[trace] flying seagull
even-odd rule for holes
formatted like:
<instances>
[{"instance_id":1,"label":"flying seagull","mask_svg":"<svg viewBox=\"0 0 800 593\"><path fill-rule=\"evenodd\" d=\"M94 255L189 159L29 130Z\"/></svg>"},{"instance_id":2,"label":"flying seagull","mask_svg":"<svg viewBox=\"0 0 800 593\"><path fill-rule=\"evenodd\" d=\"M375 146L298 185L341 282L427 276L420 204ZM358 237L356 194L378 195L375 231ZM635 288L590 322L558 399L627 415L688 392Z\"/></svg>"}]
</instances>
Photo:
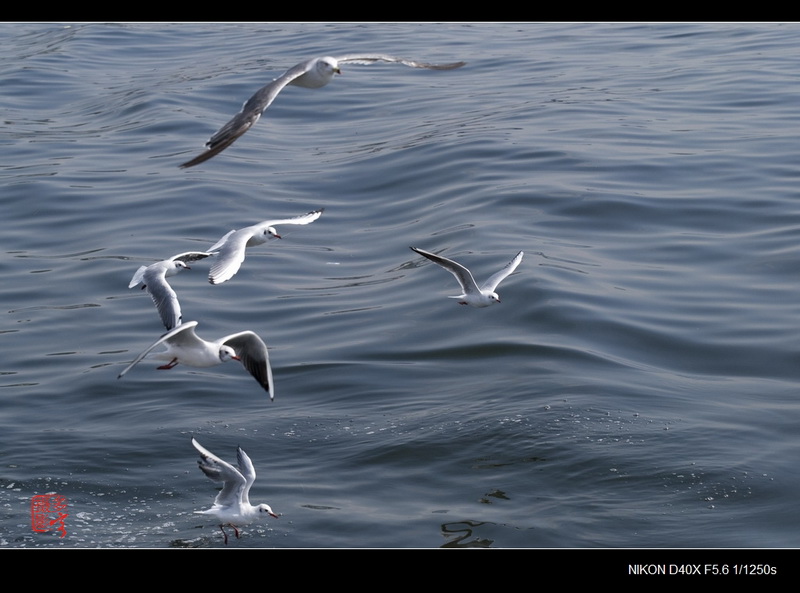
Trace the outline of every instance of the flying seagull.
<instances>
[{"instance_id":1,"label":"flying seagull","mask_svg":"<svg viewBox=\"0 0 800 593\"><path fill-rule=\"evenodd\" d=\"M182 318L180 305L176 294L165 278L178 274L185 269L191 269L188 264L213 255L209 252L185 252L147 266L141 266L134 274L129 284L129 288L133 288L141 284L141 288L149 293L167 330L169 330L181 324Z\"/></svg>"},{"instance_id":2,"label":"flying seagull","mask_svg":"<svg viewBox=\"0 0 800 593\"><path fill-rule=\"evenodd\" d=\"M477 307L486 307L501 301L495 290L499 283L515 270L523 258L523 251L518 252L514 258L499 271L494 274L483 284L479 288L468 268L454 261L446 258L414 247L409 247L414 251L446 269L456 277L462 289L462 295L448 297L459 299L459 304Z\"/></svg>"},{"instance_id":3,"label":"flying seagull","mask_svg":"<svg viewBox=\"0 0 800 593\"><path fill-rule=\"evenodd\" d=\"M293 85L308 88L319 88L328 84L336 74L341 74L340 64L350 63L355 64L370 64L376 62L400 63L410 67L439 70L450 70L464 66L467 62L459 62L443 64L431 64L380 54L371 55L348 55L337 57L326 56L313 58L300 63L291 68L270 83L260 89L244 103L242 110L216 132L205 144L206 150L194 158L181 164L180 168L188 168L204 162L221 152L254 125L284 87L288 85Z\"/></svg>"},{"instance_id":4,"label":"flying seagull","mask_svg":"<svg viewBox=\"0 0 800 593\"><path fill-rule=\"evenodd\" d=\"M220 284L228 280L236 274L245 258L245 251L247 247L263 244L272 237L281 238L274 226L288 224L305 225L317 220L322 214L325 209L319 209L296 217L277 220L269 220L237 230L230 231L208 250L212 252L218 252L217 257L209 270L209 283L214 284Z\"/></svg>"},{"instance_id":5,"label":"flying seagull","mask_svg":"<svg viewBox=\"0 0 800 593\"><path fill-rule=\"evenodd\" d=\"M162 344L167 348L163 351L157 352L151 358L168 361L157 369L170 369L180 363L194 367L210 367L232 360L240 360L244 367L269 394L272 401L275 393L267 348L261 337L251 331L244 331L226 336L212 342L201 339L195 332L198 321L189 321L169 330L143 352L119 374L118 379L123 376L134 366L146 357L153 349Z\"/></svg>"}]
</instances>

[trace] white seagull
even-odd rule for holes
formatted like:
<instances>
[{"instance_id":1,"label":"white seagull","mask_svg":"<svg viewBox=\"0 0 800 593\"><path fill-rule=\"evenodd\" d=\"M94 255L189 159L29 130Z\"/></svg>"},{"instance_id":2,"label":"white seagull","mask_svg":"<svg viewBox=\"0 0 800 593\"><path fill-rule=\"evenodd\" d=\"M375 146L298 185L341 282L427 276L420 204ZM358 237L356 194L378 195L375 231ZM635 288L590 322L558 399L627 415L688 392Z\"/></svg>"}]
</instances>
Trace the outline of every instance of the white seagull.
<instances>
[{"instance_id":1,"label":"white seagull","mask_svg":"<svg viewBox=\"0 0 800 593\"><path fill-rule=\"evenodd\" d=\"M215 254L207 252L186 252L147 266L141 266L134 274L129 284L129 289L141 284L142 289L147 290L156 306L163 323L168 330L181 324L182 319L180 305L176 293L168 283L166 278L177 274L185 269L191 269L188 264L205 258Z\"/></svg>"},{"instance_id":2,"label":"white seagull","mask_svg":"<svg viewBox=\"0 0 800 593\"><path fill-rule=\"evenodd\" d=\"M228 280L237 273L245 257L245 251L247 247L263 244L272 237L281 238L274 226L287 224L306 225L318 219L325 209L319 209L293 218L265 221L237 230L233 230L225 235L208 250L212 252L218 252L217 257L209 270L209 283L214 284L220 284Z\"/></svg>"},{"instance_id":3,"label":"white seagull","mask_svg":"<svg viewBox=\"0 0 800 593\"><path fill-rule=\"evenodd\" d=\"M191 442L200 454L201 458L198 462L199 467L207 477L215 481L220 481L224 483L223 488L216 497L212 507L204 511L194 511L198 514L212 515L221 522L219 526L224 536L226 546L229 538L224 530L224 525L228 525L234 529L236 537L239 538L238 525L247 524L251 522L264 512L274 518L279 518L268 504L251 505L249 498L249 491L255 480L256 474L253 463L249 457L241 448L237 446L237 460L238 468L214 455L199 444L193 437Z\"/></svg>"},{"instance_id":4,"label":"white seagull","mask_svg":"<svg viewBox=\"0 0 800 593\"><path fill-rule=\"evenodd\" d=\"M468 268L454 261L414 247L409 247L415 252L429 259L452 273L458 281L462 290L462 295L448 297L460 299L459 304L477 307L486 307L500 301L499 295L494 291L500 282L515 270L523 258L522 250L503 268L492 276L483 284L479 288Z\"/></svg>"},{"instance_id":5,"label":"white seagull","mask_svg":"<svg viewBox=\"0 0 800 593\"><path fill-rule=\"evenodd\" d=\"M188 168L206 161L225 149L254 125L284 87L290 84L306 88L319 88L328 84L336 74L342 74L339 65L344 63L363 64L370 64L378 61L403 64L410 67L440 70L448 70L462 67L467 62L459 62L443 64L429 64L381 54L372 55L348 55L337 57L330 56L313 58L300 63L291 68L258 91L244 103L242 110L212 136L205 144L207 150L196 157L180 165L181 168Z\"/></svg>"},{"instance_id":6,"label":"white seagull","mask_svg":"<svg viewBox=\"0 0 800 593\"><path fill-rule=\"evenodd\" d=\"M158 345L163 344L167 349L156 353L151 358L169 361L157 369L170 369L180 363L194 367L210 367L232 360L239 360L246 369L269 394L272 401L275 393L267 347L261 338L251 330L229 335L212 342L200 339L195 332L198 321L189 321L169 330L143 352L119 374L118 379L123 376L134 366L142 360Z\"/></svg>"}]
</instances>

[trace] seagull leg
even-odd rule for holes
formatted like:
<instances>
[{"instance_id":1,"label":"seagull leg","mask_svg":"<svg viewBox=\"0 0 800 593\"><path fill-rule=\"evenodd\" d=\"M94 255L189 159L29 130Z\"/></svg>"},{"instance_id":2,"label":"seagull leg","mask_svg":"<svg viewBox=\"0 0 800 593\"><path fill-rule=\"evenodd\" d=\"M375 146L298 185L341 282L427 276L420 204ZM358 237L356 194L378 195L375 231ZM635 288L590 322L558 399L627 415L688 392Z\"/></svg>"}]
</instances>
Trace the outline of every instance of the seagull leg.
<instances>
[{"instance_id":1,"label":"seagull leg","mask_svg":"<svg viewBox=\"0 0 800 593\"><path fill-rule=\"evenodd\" d=\"M231 524L228 524L234 529L235 533L237 539L240 538L240 534L238 529L235 525Z\"/></svg>"},{"instance_id":2,"label":"seagull leg","mask_svg":"<svg viewBox=\"0 0 800 593\"><path fill-rule=\"evenodd\" d=\"M177 358L174 358L173 360L168 363L164 365L158 366L157 369L162 370L167 370L172 368L178 364L178 362Z\"/></svg>"},{"instance_id":3,"label":"seagull leg","mask_svg":"<svg viewBox=\"0 0 800 593\"><path fill-rule=\"evenodd\" d=\"M225 532L222 524L220 524L219 527L221 530L224 536L224 542L226 546L228 543L228 537L226 532Z\"/></svg>"}]
</instances>

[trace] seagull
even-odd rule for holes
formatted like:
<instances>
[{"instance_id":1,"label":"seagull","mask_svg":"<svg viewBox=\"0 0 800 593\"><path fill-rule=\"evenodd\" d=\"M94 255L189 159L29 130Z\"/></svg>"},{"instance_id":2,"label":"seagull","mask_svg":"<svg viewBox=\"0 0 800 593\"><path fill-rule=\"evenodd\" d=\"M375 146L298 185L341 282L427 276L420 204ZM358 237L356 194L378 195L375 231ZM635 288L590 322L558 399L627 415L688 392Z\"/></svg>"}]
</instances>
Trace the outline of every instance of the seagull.
<instances>
[{"instance_id":1,"label":"seagull","mask_svg":"<svg viewBox=\"0 0 800 593\"><path fill-rule=\"evenodd\" d=\"M237 230L230 231L208 250L212 252L218 252L218 257L211 267L209 273L209 283L214 284L220 284L228 280L236 274L245 258L245 248L262 244L272 237L281 238L276 229L276 225L290 224L305 225L317 220L322 214L325 209L319 209L296 217L287 219L266 221Z\"/></svg>"},{"instance_id":2,"label":"seagull","mask_svg":"<svg viewBox=\"0 0 800 593\"><path fill-rule=\"evenodd\" d=\"M244 331L229 335L212 342L200 339L195 332L198 321L189 321L169 330L137 357L134 361L119 374L118 379L123 376L134 366L147 356L156 346L163 344L167 350L155 353L152 358L169 361L157 369L170 369L180 363L194 367L210 367L232 360L239 360L247 370L270 395L270 399L274 401L274 389L267 347L261 338L252 331Z\"/></svg>"},{"instance_id":3,"label":"seagull","mask_svg":"<svg viewBox=\"0 0 800 593\"><path fill-rule=\"evenodd\" d=\"M452 273L458 281L462 290L462 295L448 297L460 299L459 304L464 305L469 305L480 308L501 302L499 297L495 290L499 283L515 270L523 258L523 251L518 252L512 260L503 268L490 277L480 288L475 281L469 269L454 261L414 247L409 247L415 252L429 259Z\"/></svg>"},{"instance_id":4,"label":"seagull","mask_svg":"<svg viewBox=\"0 0 800 593\"><path fill-rule=\"evenodd\" d=\"M229 538L224 530L224 524L232 527L237 538L240 538L238 525L250 523L262 513L266 513L274 518L279 518L267 503L254 506L249 502L249 491L255 480L256 474L252 461L242 448L237 446L237 462L238 468L221 459L200 445L193 437L191 442L200 454L201 458L198 462L199 467L207 477L215 481L220 481L224 483L223 487L216 497L212 507L203 511L194 511L198 514L212 515L220 521L219 526L224 536L226 546Z\"/></svg>"},{"instance_id":5,"label":"seagull","mask_svg":"<svg viewBox=\"0 0 800 593\"><path fill-rule=\"evenodd\" d=\"M260 89L244 103L241 111L215 133L206 143L206 151L179 166L182 168L188 168L208 160L229 146L255 124L283 88L290 84L306 88L319 88L328 84L336 74L341 74L340 64L347 63L367 65L376 62L400 63L410 67L440 70L450 70L464 66L466 62L459 62L443 64L429 64L381 54L371 55L348 55L337 57L326 56L313 58L300 63L291 68L270 83Z\"/></svg>"},{"instance_id":6,"label":"seagull","mask_svg":"<svg viewBox=\"0 0 800 593\"><path fill-rule=\"evenodd\" d=\"M158 310L163 323L168 330L180 325L182 320L180 305L175 292L167 282L166 278L177 274L185 269L191 269L188 264L205 258L215 254L208 252L186 252L147 266L141 266L134 274L129 284L129 288L133 288L141 284L141 288L149 293Z\"/></svg>"}]
</instances>

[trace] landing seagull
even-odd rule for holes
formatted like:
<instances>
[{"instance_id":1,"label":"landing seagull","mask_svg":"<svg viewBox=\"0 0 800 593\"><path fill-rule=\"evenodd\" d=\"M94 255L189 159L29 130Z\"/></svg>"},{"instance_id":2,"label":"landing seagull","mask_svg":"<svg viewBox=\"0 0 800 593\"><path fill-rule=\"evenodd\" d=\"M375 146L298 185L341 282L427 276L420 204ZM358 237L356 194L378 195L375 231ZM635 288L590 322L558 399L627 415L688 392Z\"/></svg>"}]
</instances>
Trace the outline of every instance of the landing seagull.
<instances>
[{"instance_id":1,"label":"landing seagull","mask_svg":"<svg viewBox=\"0 0 800 593\"><path fill-rule=\"evenodd\" d=\"M287 224L306 225L318 219L325 209L320 209L292 218L266 221L237 230L233 230L225 235L208 250L212 252L218 252L216 260L212 265L209 272L209 283L214 284L220 284L228 280L236 274L245 258L245 248L262 244L272 237L281 238L274 226Z\"/></svg>"},{"instance_id":2,"label":"landing seagull","mask_svg":"<svg viewBox=\"0 0 800 593\"><path fill-rule=\"evenodd\" d=\"M134 366L146 357L158 345L163 344L167 349L156 353L151 357L160 360L167 360L167 364L157 367L159 369L170 369L180 363L194 367L210 367L232 360L239 360L246 369L270 395L270 399L274 400L274 389L267 347L261 338L251 330L229 335L212 342L200 339L195 332L198 321L190 321L180 325L165 333L142 353L127 367L117 377L123 377Z\"/></svg>"},{"instance_id":3,"label":"landing seagull","mask_svg":"<svg viewBox=\"0 0 800 593\"><path fill-rule=\"evenodd\" d=\"M141 284L141 288L149 293L167 330L169 330L181 324L182 319L180 305L175 292L167 282L166 278L177 274L185 269L191 269L188 264L213 255L209 252L186 252L147 266L141 266L133 276L129 284L129 288L133 288Z\"/></svg>"},{"instance_id":4,"label":"landing seagull","mask_svg":"<svg viewBox=\"0 0 800 593\"><path fill-rule=\"evenodd\" d=\"M462 265L454 261L414 247L409 247L415 252L429 259L452 273L458 281L462 290L462 295L448 297L460 299L459 304L477 307L486 307L500 301L499 295L494 291L500 282L515 270L523 258L522 250L503 268L488 279L484 284L479 287L468 269Z\"/></svg>"},{"instance_id":5,"label":"landing seagull","mask_svg":"<svg viewBox=\"0 0 800 593\"><path fill-rule=\"evenodd\" d=\"M213 516L220 521L219 526L224 536L224 543L228 544L228 537L224 529L225 524L232 527L237 538L241 537L237 525L248 524L264 513L274 518L279 518L268 504L251 505L249 498L249 491L255 480L256 474L253 463L249 457L241 448L237 446L237 462L238 468L221 459L200 445L193 437L191 442L200 454L201 458L198 462L199 467L207 477L215 481L220 481L224 483L223 488L216 497L212 507L204 511L194 511L198 514L204 514Z\"/></svg>"},{"instance_id":6,"label":"landing seagull","mask_svg":"<svg viewBox=\"0 0 800 593\"><path fill-rule=\"evenodd\" d=\"M359 56L349 55L338 57L320 57L309 59L294 66L255 93L252 97L245 102L240 112L214 134L205 144L207 150L196 157L180 165L181 168L188 168L206 161L225 149L254 125L284 87L290 84L306 88L319 88L328 84L336 74L341 74L339 64L348 63L367 65L378 61L403 64L410 67L440 70L449 70L464 66L466 62L459 62L443 64L429 64L381 54Z\"/></svg>"}]
</instances>

